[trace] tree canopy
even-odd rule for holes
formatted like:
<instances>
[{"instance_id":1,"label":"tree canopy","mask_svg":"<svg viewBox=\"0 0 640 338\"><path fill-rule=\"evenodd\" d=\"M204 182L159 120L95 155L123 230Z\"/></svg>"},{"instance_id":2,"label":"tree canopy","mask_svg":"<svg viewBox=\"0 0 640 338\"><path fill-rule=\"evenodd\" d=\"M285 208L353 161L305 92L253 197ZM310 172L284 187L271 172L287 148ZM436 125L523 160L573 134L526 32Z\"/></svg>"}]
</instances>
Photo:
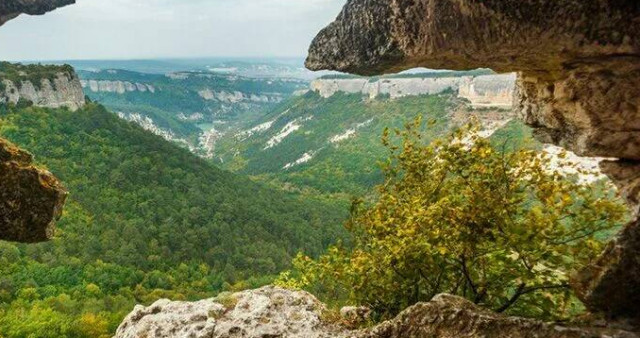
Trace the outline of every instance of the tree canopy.
<instances>
[{"instance_id":1,"label":"tree canopy","mask_svg":"<svg viewBox=\"0 0 640 338\"><path fill-rule=\"evenodd\" d=\"M354 201L351 218L345 226L356 237L353 247L336 245L316 261L301 254L294 260L295 269L282 275L279 283L286 286L307 288L330 299L339 299L371 307L379 318L391 316L417 302L429 300L438 293L454 293L496 311L548 319L562 318L580 307L568 285L572 272L591 262L601 251L608 232L619 225L625 218L626 209L620 201L609 195L608 190L581 184L566 178L549 166L549 156L533 150L507 150L507 145L497 145L477 135L475 126L467 126L429 144L423 143L419 120L397 133L402 141L396 146L389 130L384 133L383 141L391 153L383 168L385 180L378 188L378 195L373 203Z\"/></svg>"}]
</instances>

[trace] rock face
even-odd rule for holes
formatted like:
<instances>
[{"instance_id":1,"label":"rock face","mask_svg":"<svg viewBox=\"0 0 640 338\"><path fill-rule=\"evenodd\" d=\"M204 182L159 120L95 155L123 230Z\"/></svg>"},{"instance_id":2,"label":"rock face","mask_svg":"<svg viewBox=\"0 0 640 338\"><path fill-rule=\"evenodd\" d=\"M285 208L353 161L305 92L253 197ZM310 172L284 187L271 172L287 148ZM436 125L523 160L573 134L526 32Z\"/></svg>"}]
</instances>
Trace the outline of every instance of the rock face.
<instances>
[{"instance_id":1,"label":"rock face","mask_svg":"<svg viewBox=\"0 0 640 338\"><path fill-rule=\"evenodd\" d=\"M66 107L72 110L76 110L85 105L85 98L80 81L74 72L59 72L53 80L43 78L37 86L32 82L27 80L21 81L1 80L4 90L0 90L0 104L4 101L16 104L20 100L27 100L32 102L37 106L52 108Z\"/></svg>"},{"instance_id":2,"label":"rock face","mask_svg":"<svg viewBox=\"0 0 640 338\"><path fill-rule=\"evenodd\" d=\"M170 337L219 338L241 337L254 338L276 337L299 338L334 337L373 338L420 338L427 337L460 338L510 337L565 338L597 337L620 338L638 338L635 334L623 331L588 328L570 328L526 319L502 316L482 309L462 298L445 294L437 296L430 302L418 304L407 309L396 318L369 329L351 330L345 326L351 319L333 319L338 323L328 323L323 314L326 306L306 292L287 290L268 286L263 288L196 302L172 302L168 300L161 300L148 307L138 306L129 314L118 329L115 338L135 338L139 337L156 338ZM366 311L355 308L348 311Z\"/></svg>"},{"instance_id":3,"label":"rock face","mask_svg":"<svg viewBox=\"0 0 640 338\"><path fill-rule=\"evenodd\" d=\"M640 2L634 0L349 0L335 22L320 32L311 45L306 65L313 70L330 69L366 75L394 72L415 67L441 68L459 70L486 67L502 72L518 72L515 102L520 116L535 129L536 136L542 141L562 146L580 155L620 158L620 162L605 164L603 169L610 174L632 203L638 203L638 177L633 171L640 163L640 31ZM608 249L597 263L578 277L578 293L592 311L605 313L609 318L638 320L640 316L640 302L635 301L640 284L640 248L637 244L637 223L632 223Z\"/></svg>"},{"instance_id":4,"label":"rock face","mask_svg":"<svg viewBox=\"0 0 640 338\"><path fill-rule=\"evenodd\" d=\"M638 337L634 333L622 331L590 328L565 327L550 323L544 323L539 321L499 315L483 309L462 298L446 294L442 294L433 298L430 302L417 304L405 310L393 320L381 324L358 335L361 338L393 338L397 337L410 338L432 337L445 338L505 337L516 338L534 337L539 338L574 338L591 337L624 338Z\"/></svg>"},{"instance_id":5,"label":"rock face","mask_svg":"<svg viewBox=\"0 0 640 338\"><path fill-rule=\"evenodd\" d=\"M126 81L93 80L82 80L80 81L82 88L86 88L93 92L104 92L113 93L124 94L128 92L146 92L155 93L156 89L155 87L149 84L138 83L134 83Z\"/></svg>"},{"instance_id":6,"label":"rock face","mask_svg":"<svg viewBox=\"0 0 640 338\"><path fill-rule=\"evenodd\" d=\"M568 68L602 62L632 62L637 57L640 46L640 27L637 23L640 4L634 0L561 0L349 0L335 22L320 32L311 45L306 65L312 69L331 69L367 75L394 72L419 66L452 69L468 69L488 67L500 72L520 71L562 73Z\"/></svg>"},{"instance_id":7,"label":"rock face","mask_svg":"<svg viewBox=\"0 0 640 338\"><path fill-rule=\"evenodd\" d=\"M334 325L326 323L321 320L324 305L311 295L305 292L286 290L268 286L260 289L231 294L197 302L172 302L168 300L159 300L149 307L137 306L125 319L118 329L115 338L160 337L191 337L195 338L232 337L302 337L309 338L332 337L346 337L346 331Z\"/></svg>"},{"instance_id":8,"label":"rock face","mask_svg":"<svg viewBox=\"0 0 640 338\"><path fill-rule=\"evenodd\" d=\"M67 192L53 175L46 171L38 169L32 166L32 156L26 152L19 149L0 138L0 240L4 240L31 243L44 241L50 239L54 233L54 221L60 217Z\"/></svg>"},{"instance_id":9,"label":"rock face","mask_svg":"<svg viewBox=\"0 0 640 338\"><path fill-rule=\"evenodd\" d=\"M388 95L392 98L398 98L408 96L432 94L437 94L447 90L456 90L461 98L468 99L473 107L494 107L511 108L513 103L513 94L515 86L515 74L506 74L502 75L491 75L431 78L385 78L373 81L366 78L346 79L320 79L312 81L311 90L315 91L325 98L332 96L337 92L358 93L374 98L383 95Z\"/></svg>"},{"instance_id":10,"label":"rock face","mask_svg":"<svg viewBox=\"0 0 640 338\"><path fill-rule=\"evenodd\" d=\"M0 4L0 26L6 22L22 14L37 15L42 15L61 7L75 3L75 0L3 0Z\"/></svg>"}]
</instances>

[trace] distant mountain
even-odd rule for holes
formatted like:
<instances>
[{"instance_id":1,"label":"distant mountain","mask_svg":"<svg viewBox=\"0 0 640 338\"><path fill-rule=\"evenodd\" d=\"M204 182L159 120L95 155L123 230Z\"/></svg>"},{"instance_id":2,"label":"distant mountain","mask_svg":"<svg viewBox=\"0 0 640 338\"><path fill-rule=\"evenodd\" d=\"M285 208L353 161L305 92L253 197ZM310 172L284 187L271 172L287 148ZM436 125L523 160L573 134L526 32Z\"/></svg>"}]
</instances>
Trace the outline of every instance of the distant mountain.
<instances>
[{"instance_id":1,"label":"distant mountain","mask_svg":"<svg viewBox=\"0 0 640 338\"><path fill-rule=\"evenodd\" d=\"M97 71L78 71L85 93L90 98L103 104L124 118L135 122L167 139L177 141L195 151L199 146L199 137L205 131L209 131L215 123L219 129L232 125L241 120L250 120L257 117L263 110L268 109L288 98L297 91L309 87L306 81L289 78L254 78L228 74L218 74L206 71L194 72L175 72L164 74L153 74L113 69Z\"/></svg>"},{"instance_id":2,"label":"distant mountain","mask_svg":"<svg viewBox=\"0 0 640 338\"><path fill-rule=\"evenodd\" d=\"M228 133L217 142L213 158L215 162L232 171L250 175L286 188L296 190L310 189L317 192L344 195L363 195L382 179L378 164L387 157L387 149L382 145L381 138L385 128L402 129L404 125L419 116L430 123L424 130L426 142L451 130L455 126L468 121L474 115L492 132L506 127L512 129L508 134L517 134L518 143L529 138L529 131L522 124L515 122L508 124L513 116L510 110L499 108L484 108L475 111L466 100L460 98L452 91L443 91L438 94L411 95L392 99L387 95L372 99L367 95L337 91L326 98L313 91L299 97L293 98L243 129Z\"/></svg>"}]
</instances>

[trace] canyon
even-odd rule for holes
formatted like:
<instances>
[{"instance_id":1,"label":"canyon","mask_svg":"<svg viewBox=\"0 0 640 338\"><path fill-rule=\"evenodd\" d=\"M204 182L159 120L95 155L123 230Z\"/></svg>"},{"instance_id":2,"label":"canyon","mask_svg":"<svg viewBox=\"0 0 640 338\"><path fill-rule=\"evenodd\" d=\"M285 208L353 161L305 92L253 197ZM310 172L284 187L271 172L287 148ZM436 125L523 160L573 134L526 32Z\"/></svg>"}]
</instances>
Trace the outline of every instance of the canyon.
<instances>
[{"instance_id":1,"label":"canyon","mask_svg":"<svg viewBox=\"0 0 640 338\"><path fill-rule=\"evenodd\" d=\"M609 157L617 159L603 162L600 167L619 187L637 212L639 199L640 136L636 125L640 111L640 24L640 3L630 0L619 1L449 0L349 0L339 17L316 37L310 49L307 66L312 69L330 69L365 75L375 75L418 67L457 69L488 67L500 72L517 72L515 98L517 112L522 119L533 128L538 139L573 151L579 155ZM493 314L452 296L442 295L408 309L397 318L362 332L349 334L371 337L419 337L431 335L445 337L475 337L509 335L516 337L634 337L640 321L640 223L636 219L628 224L591 267L576 274L572 286L591 312L606 316L609 328L573 328ZM1 196L4 208L25 205L44 214L31 230L23 220L32 220L32 214L4 212L0 224L3 239L31 242L46 240L51 236L52 222L59 216L66 192L50 174L33 167L31 156L7 143L0 142L0 165L3 170L0 191L19 192L18 196ZM191 334L185 324L194 321L197 330L213 330L222 305L202 304L173 304L163 301L148 309L137 307L118 333L125 337L148 331L155 325L169 325L162 332ZM4 99L16 103L23 97L42 106L67 106L72 109L83 102L73 94L76 80L69 88L59 76L60 85L75 98L69 101L56 96L54 81L40 94L33 84L22 93L15 82L5 83L10 92ZM22 12L39 14L72 1L30 1L9 1L14 6L0 5L0 24ZM376 97L382 94L403 96L401 85L386 88L383 81L366 90L367 84L356 81L353 86L355 92ZM478 87L470 85L459 94L481 108L486 97ZM241 322L219 336L241 334L258 321L270 319L261 317ZM282 330L277 332L259 332L256 336L295 335L299 332ZM319 83L317 90L330 97L334 83ZM496 101L504 102L508 93L496 94ZM278 303L266 307L277 310ZM616 331L617 326L629 331Z\"/></svg>"}]
</instances>

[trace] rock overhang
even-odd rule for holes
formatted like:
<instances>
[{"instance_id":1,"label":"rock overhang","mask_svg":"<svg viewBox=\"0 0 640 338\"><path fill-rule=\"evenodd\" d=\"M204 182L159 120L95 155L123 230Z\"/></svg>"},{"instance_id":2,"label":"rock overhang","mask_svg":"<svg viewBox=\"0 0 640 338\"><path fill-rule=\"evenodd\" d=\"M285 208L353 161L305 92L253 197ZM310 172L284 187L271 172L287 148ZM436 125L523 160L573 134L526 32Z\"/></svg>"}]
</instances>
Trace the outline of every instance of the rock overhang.
<instances>
[{"instance_id":1,"label":"rock overhang","mask_svg":"<svg viewBox=\"0 0 640 338\"><path fill-rule=\"evenodd\" d=\"M77 1L73 0L4 0L0 2L0 26L1 26L8 21L22 14L35 15L42 15L61 7L73 4Z\"/></svg>"}]
</instances>

